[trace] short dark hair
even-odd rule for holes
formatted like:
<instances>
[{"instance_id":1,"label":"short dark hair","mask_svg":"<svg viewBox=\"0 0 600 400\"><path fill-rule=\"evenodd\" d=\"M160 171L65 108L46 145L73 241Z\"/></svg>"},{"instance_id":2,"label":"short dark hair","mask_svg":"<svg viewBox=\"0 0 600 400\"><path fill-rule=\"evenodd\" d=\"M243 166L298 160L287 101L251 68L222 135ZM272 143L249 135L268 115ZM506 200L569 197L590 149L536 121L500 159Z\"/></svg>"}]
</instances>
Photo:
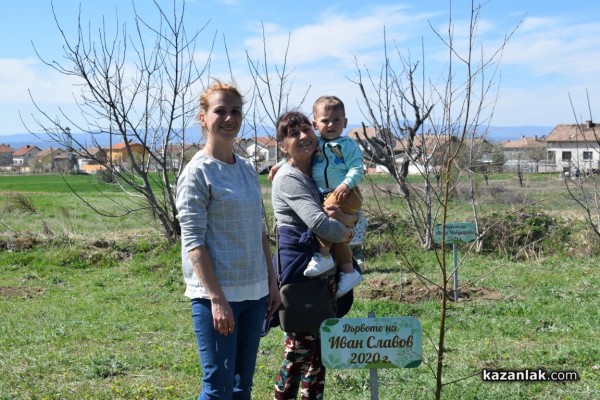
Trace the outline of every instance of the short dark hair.
<instances>
[{"instance_id":1,"label":"short dark hair","mask_svg":"<svg viewBox=\"0 0 600 400\"><path fill-rule=\"evenodd\" d=\"M304 124L312 125L307 116L305 116L302 112L296 111L288 111L283 114L277 119L276 126L276 138L278 142L283 141L288 136L291 129L294 128L299 127Z\"/></svg>"}]
</instances>

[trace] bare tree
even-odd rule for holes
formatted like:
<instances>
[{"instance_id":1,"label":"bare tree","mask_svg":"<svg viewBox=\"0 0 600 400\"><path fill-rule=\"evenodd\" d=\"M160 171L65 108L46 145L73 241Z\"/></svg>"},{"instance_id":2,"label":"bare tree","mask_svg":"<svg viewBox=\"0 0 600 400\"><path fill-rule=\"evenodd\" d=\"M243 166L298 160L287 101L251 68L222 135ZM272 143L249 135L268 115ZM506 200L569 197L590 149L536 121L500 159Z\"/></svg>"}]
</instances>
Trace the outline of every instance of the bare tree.
<instances>
[{"instance_id":1,"label":"bare tree","mask_svg":"<svg viewBox=\"0 0 600 400\"><path fill-rule=\"evenodd\" d=\"M292 70L288 63L288 58L290 46L290 40L289 35L281 63L272 62L267 51L267 40L263 26L262 56L258 58L254 58L246 51L246 58L247 64L253 84L250 99L245 118L245 129L240 136L253 138L255 144L252 150L253 154L249 154L246 150L246 156L255 160L259 159L256 153L259 149L258 137L275 139L275 127L276 121L280 115L291 107L290 100L293 89ZM302 95L298 104L294 104L293 107L299 107L303 104L311 86L301 89ZM268 217L265 212L264 216L267 232L271 231ZM280 160L280 150L276 146L275 153L275 162ZM273 165L264 165L265 169Z\"/></svg>"},{"instance_id":2,"label":"bare tree","mask_svg":"<svg viewBox=\"0 0 600 400\"><path fill-rule=\"evenodd\" d=\"M198 66L195 52L196 42L206 25L189 36L184 25L185 3L173 1L171 10L163 9L157 1L153 1L160 22L151 25L142 18L132 2L134 14L133 29L128 32L128 25L119 21L117 11L113 34L104 19L96 30L81 20L81 9L77 23L77 36L68 37L56 14L53 2L52 7L54 19L63 39L63 61L46 60L36 48L36 53L42 62L62 75L75 79L80 90L73 96L81 114L76 118L60 109L58 116L53 116L39 106L30 94L38 114L34 116L36 124L47 137L101 166L132 200L129 204L120 205L120 212L106 212L86 201L97 213L117 217L138 212L151 212L167 239L174 242L180 234L174 201L174 185L184 164L184 146L189 138L188 133L197 113L197 88L209 71L210 55ZM98 137L109 134L110 144L107 152L97 152L91 149L103 148ZM179 146L179 162L173 163L169 153L173 146ZM86 135L73 135L74 130ZM153 37L153 43L148 42L148 36ZM117 141L121 149L117 155Z\"/></svg>"},{"instance_id":3,"label":"bare tree","mask_svg":"<svg viewBox=\"0 0 600 400\"><path fill-rule=\"evenodd\" d=\"M368 161L381 165L388 171L397 183L397 191L388 191L389 195L403 198L409 210L410 217L421 244L429 249L432 245L431 220L432 212L431 189L429 185L434 181L426 178L425 188L416 190L407 181L410 163L416 164L419 160L423 161L420 171L424 176L430 177L437 170L433 167L434 159L428 156L436 152L423 137L416 143L417 135L427 121L434 105L423 98L422 92L418 90L415 75L418 65L405 60L398 51L402 71L397 73L388 55L387 41L384 34L384 46L385 62L378 80L372 77L369 70L365 68L364 71L367 77L363 79L363 70L357 66L358 79L356 83L360 89L366 110L366 116L375 131L375 135L369 136L365 124L361 134L357 135L357 139ZM375 101L370 98L365 87L366 82L376 94Z\"/></svg>"},{"instance_id":4,"label":"bare tree","mask_svg":"<svg viewBox=\"0 0 600 400\"><path fill-rule=\"evenodd\" d=\"M269 62L269 55L267 49L267 40L263 26L263 51L261 59L253 59L250 54L246 53L247 63L253 84L252 99L246 118L248 133L256 137L265 135L270 138L274 138L274 128L278 117L290 108L290 99L293 89L293 82L292 75L293 71L288 64L288 58L290 46L290 36L287 42L281 64ZM302 90L302 94L299 104L294 104L294 107L300 107L304 102L310 90L310 86ZM277 149L277 159L279 158L279 150Z\"/></svg>"},{"instance_id":5,"label":"bare tree","mask_svg":"<svg viewBox=\"0 0 600 400\"><path fill-rule=\"evenodd\" d=\"M460 54L453 41L452 18L450 17L447 37L431 28L448 49L447 78L443 86L428 82L425 77L425 56L420 65L404 58L396 47L399 68L389 57L384 31L385 61L378 79L374 79L368 69L357 67L358 85L362 93L366 118L376 132L375 136L368 136L365 127L358 139L367 159L385 167L396 181L398 190L390 195L404 198L413 227L422 246L430 249L434 247L432 238L433 226L446 199L443 193L443 177L449 185L448 195L452 197L457 195L455 186L459 177L466 174L471 182L469 195L475 219L478 221L474 175L482 157L482 147L474 144L485 139L493 112L498 84L498 68L503 50L516 28L506 36L497 49L488 55L482 52L478 62L472 57L477 45L477 28L481 6L475 6L472 1L469 42L464 54ZM407 180L410 166L423 178L423 185L410 185ZM423 74L420 86L418 79L419 67ZM366 87L368 83L374 96L370 96ZM464 81L459 82L460 72L464 72ZM484 74L491 69L493 74Z\"/></svg>"},{"instance_id":6,"label":"bare tree","mask_svg":"<svg viewBox=\"0 0 600 400\"><path fill-rule=\"evenodd\" d=\"M440 85L425 78L425 59L419 64L406 59L396 47L397 64L388 55L386 39L385 60L378 77L374 78L367 68L358 68L358 85L363 96L365 116L376 133L370 137L365 126L359 140L367 159L384 166L397 183L396 191L386 190L387 195L403 198L414 231L422 247L438 250L433 241L434 226L442 225L442 234L439 251L436 251L440 278L437 283L420 274L407 257L403 257L410 271L426 284L440 293L441 310L437 342L431 339L437 355L435 364L429 366L436 381L435 397L440 400L443 387L449 383L443 380L446 330L449 305L449 283L453 275L447 259L444 227L448 221L452 197L456 197L459 180L466 175L469 182L470 201L476 222L478 221L478 210L474 177L475 166L481 156L478 147L472 145L478 138L483 138L492 116L496 97L494 91L498 86L497 69L503 51L514 30L505 36L497 48L489 54L482 50L478 61L473 55L478 47L477 27L482 6L470 2L469 41L463 50L455 43L451 2L447 33L443 34L431 28L448 51L447 76ZM419 184L411 184L407 179L410 167L420 175ZM392 238L398 252L402 255L402 247ZM477 237L484 235L477 224ZM490 69L494 71L490 76L484 73ZM419 83L419 67L423 74Z\"/></svg>"}]
</instances>

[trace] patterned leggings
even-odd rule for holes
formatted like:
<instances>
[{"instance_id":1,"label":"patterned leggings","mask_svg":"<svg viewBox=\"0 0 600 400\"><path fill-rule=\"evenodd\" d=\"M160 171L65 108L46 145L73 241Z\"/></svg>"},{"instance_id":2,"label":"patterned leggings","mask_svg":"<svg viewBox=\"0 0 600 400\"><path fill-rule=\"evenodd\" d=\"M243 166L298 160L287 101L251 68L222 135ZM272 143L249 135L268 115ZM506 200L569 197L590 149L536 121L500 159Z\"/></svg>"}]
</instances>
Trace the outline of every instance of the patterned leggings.
<instances>
[{"instance_id":1,"label":"patterned leggings","mask_svg":"<svg viewBox=\"0 0 600 400\"><path fill-rule=\"evenodd\" d=\"M276 379L274 398L276 400L295 400L300 386L301 400L321 400L323 396L325 381L325 368L322 363L319 331L314 332L294 333L286 333L285 342L284 359Z\"/></svg>"}]
</instances>

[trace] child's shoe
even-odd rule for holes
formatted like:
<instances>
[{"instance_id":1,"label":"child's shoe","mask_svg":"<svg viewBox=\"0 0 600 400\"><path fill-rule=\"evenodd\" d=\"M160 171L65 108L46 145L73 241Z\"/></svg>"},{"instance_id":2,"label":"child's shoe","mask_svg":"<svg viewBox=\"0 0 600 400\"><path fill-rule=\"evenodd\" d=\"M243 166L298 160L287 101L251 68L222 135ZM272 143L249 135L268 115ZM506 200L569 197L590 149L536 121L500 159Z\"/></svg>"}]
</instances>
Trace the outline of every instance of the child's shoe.
<instances>
[{"instance_id":1,"label":"child's shoe","mask_svg":"<svg viewBox=\"0 0 600 400\"><path fill-rule=\"evenodd\" d=\"M363 279L362 275L356 270L352 271L354 272L348 273L340 272L337 291L336 293L336 297L339 298L343 296L347 293Z\"/></svg>"},{"instance_id":2,"label":"child's shoe","mask_svg":"<svg viewBox=\"0 0 600 400\"><path fill-rule=\"evenodd\" d=\"M335 262L331 256L327 257L322 256L320 253L315 253L308 264L303 274L308 277L312 277L320 275L334 268L335 266Z\"/></svg>"}]
</instances>

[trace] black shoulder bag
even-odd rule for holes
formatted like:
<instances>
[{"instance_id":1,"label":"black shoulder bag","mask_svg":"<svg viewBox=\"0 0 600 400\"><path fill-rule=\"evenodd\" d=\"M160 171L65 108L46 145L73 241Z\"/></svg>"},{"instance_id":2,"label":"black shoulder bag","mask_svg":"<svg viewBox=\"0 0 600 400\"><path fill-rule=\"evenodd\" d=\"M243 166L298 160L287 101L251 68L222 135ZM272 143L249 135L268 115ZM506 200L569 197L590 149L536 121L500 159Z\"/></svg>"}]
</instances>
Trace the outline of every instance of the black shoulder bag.
<instances>
[{"instance_id":1,"label":"black shoulder bag","mask_svg":"<svg viewBox=\"0 0 600 400\"><path fill-rule=\"evenodd\" d=\"M289 283L281 286L281 266L279 250L279 233L276 227L277 235L277 260L278 280L280 284L280 293L282 302L279 312L280 325L284 331L290 333L315 331L319 329L322 322L327 319L336 317L327 283L323 277L308 278L304 281L293 283Z\"/></svg>"}]
</instances>

